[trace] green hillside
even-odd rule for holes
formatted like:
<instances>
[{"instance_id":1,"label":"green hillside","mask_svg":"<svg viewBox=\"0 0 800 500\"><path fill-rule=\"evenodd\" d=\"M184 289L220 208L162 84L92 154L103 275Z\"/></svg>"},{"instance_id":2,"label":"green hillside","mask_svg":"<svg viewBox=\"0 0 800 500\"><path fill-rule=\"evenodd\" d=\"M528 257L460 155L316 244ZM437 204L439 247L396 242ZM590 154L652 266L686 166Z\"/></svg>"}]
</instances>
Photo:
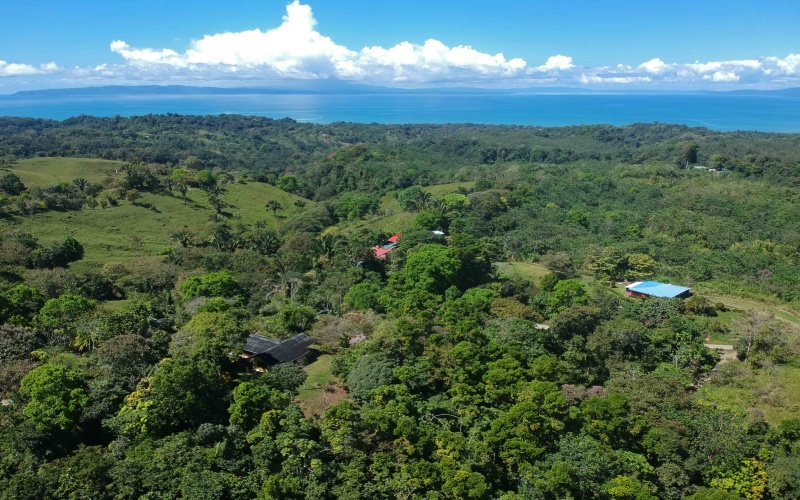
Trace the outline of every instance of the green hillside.
<instances>
[{"instance_id":1,"label":"green hillside","mask_svg":"<svg viewBox=\"0 0 800 500\"><path fill-rule=\"evenodd\" d=\"M0 220L0 228L20 227L44 243L60 240L69 235L81 242L85 249L85 258L74 265L79 269L100 267L107 262L125 260L148 255L156 255L174 244L171 235L182 230L189 230L199 241L208 236L215 225L212 209L204 192L197 188L189 190L185 205L178 193L157 192L153 193L143 192L135 203L121 199L116 206L89 208L76 211L43 211L24 217ZM248 226L264 220L269 228L278 228L283 221L315 206L314 202L285 192L271 185L257 182L224 184L227 222L232 225L243 224ZM41 187L74 180L79 177L95 182L111 180L122 163L100 160L61 158L42 158L22 161L11 170L29 187ZM265 209L265 204L272 200L279 202L283 209L274 214ZM296 201L304 204L302 208L295 205Z\"/></svg>"},{"instance_id":2,"label":"green hillside","mask_svg":"<svg viewBox=\"0 0 800 500\"><path fill-rule=\"evenodd\" d=\"M248 117L169 117L110 120L81 117L63 122L0 119L0 281L0 498L312 498L505 499L790 499L800 488L800 238L796 222L800 217L800 145L789 135L720 134L659 124L535 129L530 127L313 125ZM687 298L627 297L624 284L648 278L692 288ZM706 162L724 169L695 171L678 162L683 152L699 147ZM377 259L373 246L402 231L397 245ZM47 153L120 160L37 158ZM769 145L770 155L749 153Z\"/></svg>"}]
</instances>

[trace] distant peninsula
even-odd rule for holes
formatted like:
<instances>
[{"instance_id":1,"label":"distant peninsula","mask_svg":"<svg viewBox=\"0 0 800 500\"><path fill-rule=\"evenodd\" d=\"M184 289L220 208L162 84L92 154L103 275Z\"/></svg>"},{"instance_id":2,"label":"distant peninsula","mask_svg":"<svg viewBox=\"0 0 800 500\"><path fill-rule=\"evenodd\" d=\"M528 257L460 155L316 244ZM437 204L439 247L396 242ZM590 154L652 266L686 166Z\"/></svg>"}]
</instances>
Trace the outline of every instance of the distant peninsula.
<instances>
[{"instance_id":1,"label":"distant peninsula","mask_svg":"<svg viewBox=\"0 0 800 500\"><path fill-rule=\"evenodd\" d=\"M546 94L550 93L569 94L632 94L672 94L679 93L712 94L772 95L784 97L800 97L800 87L772 90L747 89L728 91L694 90L668 90L594 89L571 87L546 87L518 89L464 88L400 88L353 84L342 82L301 82L290 86L272 87L209 87L182 85L119 85L18 91L11 96L18 97L47 97L117 95L254 95L287 94L329 95L380 94L406 95L421 94Z\"/></svg>"}]
</instances>

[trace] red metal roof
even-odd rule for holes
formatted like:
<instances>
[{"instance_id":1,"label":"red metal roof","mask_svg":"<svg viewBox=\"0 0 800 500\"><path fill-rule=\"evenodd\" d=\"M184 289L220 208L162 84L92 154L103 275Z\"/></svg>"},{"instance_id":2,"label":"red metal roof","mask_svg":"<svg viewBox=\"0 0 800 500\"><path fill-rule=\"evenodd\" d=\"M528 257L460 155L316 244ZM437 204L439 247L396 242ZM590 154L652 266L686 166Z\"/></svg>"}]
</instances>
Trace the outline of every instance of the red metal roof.
<instances>
[{"instance_id":1,"label":"red metal roof","mask_svg":"<svg viewBox=\"0 0 800 500\"><path fill-rule=\"evenodd\" d=\"M392 236L393 237L388 238L388 242L393 243L397 243L399 238L402 234L403 233L398 233Z\"/></svg>"},{"instance_id":2,"label":"red metal roof","mask_svg":"<svg viewBox=\"0 0 800 500\"><path fill-rule=\"evenodd\" d=\"M381 259L385 259L386 255L392 251L392 248L386 249L388 248L377 247L373 247L373 251L374 251L376 257Z\"/></svg>"}]
</instances>

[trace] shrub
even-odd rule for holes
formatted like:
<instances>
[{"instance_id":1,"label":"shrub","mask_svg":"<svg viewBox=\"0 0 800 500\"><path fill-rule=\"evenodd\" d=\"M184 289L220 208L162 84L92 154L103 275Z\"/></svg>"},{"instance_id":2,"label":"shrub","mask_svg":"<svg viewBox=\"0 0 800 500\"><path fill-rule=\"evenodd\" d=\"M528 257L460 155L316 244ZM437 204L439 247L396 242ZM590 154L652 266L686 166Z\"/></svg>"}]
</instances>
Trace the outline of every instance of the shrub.
<instances>
[{"instance_id":1,"label":"shrub","mask_svg":"<svg viewBox=\"0 0 800 500\"><path fill-rule=\"evenodd\" d=\"M244 295L244 291L231 273L224 271L212 272L204 276L193 276L187 279L180 287L181 292L186 299L197 297L236 297Z\"/></svg>"},{"instance_id":2,"label":"shrub","mask_svg":"<svg viewBox=\"0 0 800 500\"><path fill-rule=\"evenodd\" d=\"M413 227L417 229L430 230L442 230L447 228L448 224L448 219L442 212L432 209L427 209L419 212L412 223Z\"/></svg>"},{"instance_id":3,"label":"shrub","mask_svg":"<svg viewBox=\"0 0 800 500\"><path fill-rule=\"evenodd\" d=\"M388 359L380 355L364 355L355 362L346 379L351 395L357 399L364 400L369 397L369 392L374 389L381 386L391 384L394 379L394 368Z\"/></svg>"},{"instance_id":4,"label":"shrub","mask_svg":"<svg viewBox=\"0 0 800 500\"><path fill-rule=\"evenodd\" d=\"M82 245L78 241L71 237L67 237L61 242L55 242L32 251L27 260L27 267L36 269L60 267L65 267L70 263L82 259L84 254L84 250Z\"/></svg>"}]
</instances>

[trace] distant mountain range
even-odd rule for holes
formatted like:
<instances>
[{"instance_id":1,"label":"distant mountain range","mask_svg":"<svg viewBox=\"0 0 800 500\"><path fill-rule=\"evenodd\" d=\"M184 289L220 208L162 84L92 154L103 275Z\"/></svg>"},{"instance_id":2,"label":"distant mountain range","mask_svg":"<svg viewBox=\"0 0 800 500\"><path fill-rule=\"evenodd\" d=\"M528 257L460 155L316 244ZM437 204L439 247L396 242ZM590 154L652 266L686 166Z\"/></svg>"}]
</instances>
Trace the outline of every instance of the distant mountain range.
<instances>
[{"instance_id":1,"label":"distant mountain range","mask_svg":"<svg viewBox=\"0 0 800 500\"><path fill-rule=\"evenodd\" d=\"M355 94L391 94L395 95L412 94L545 94L553 93L566 94L618 93L627 94L633 93L650 94L680 93L711 94L773 95L783 97L800 97L800 88L792 88L773 90L754 90L750 89L729 91L696 90L692 91L652 90L606 90L566 87L514 89L448 88L405 89L334 82L300 82L292 85L279 87L200 87L180 85L108 86L22 91L17 92L12 96L21 97L111 96L152 95L247 95L270 94L350 95Z\"/></svg>"},{"instance_id":2,"label":"distant mountain range","mask_svg":"<svg viewBox=\"0 0 800 500\"><path fill-rule=\"evenodd\" d=\"M787 97L800 97L800 88L796 87L794 88L790 88L774 90L749 90L751 89L730 91L728 93L747 95L771 95Z\"/></svg>"}]
</instances>

